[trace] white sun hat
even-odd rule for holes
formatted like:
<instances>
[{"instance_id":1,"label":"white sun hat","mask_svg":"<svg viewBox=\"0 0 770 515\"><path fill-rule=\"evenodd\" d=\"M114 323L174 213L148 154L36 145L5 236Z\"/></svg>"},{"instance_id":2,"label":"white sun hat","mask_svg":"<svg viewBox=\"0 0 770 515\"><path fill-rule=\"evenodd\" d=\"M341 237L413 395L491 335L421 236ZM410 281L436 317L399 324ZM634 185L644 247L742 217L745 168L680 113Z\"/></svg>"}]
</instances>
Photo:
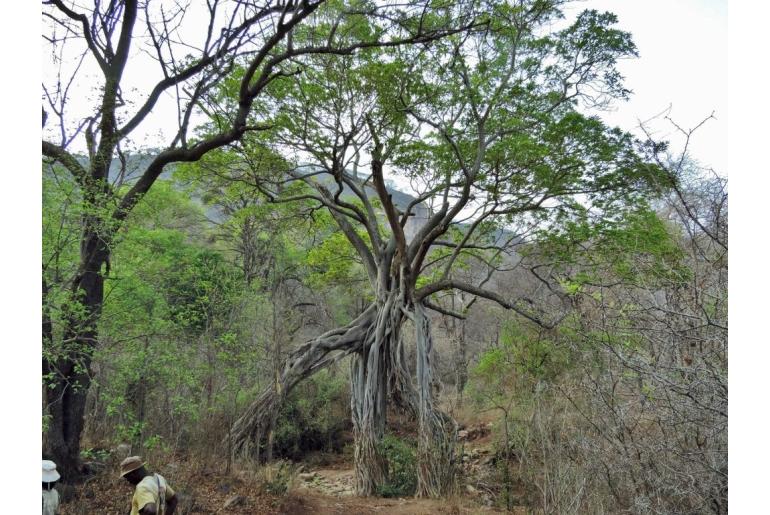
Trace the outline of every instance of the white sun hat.
<instances>
[{"instance_id":1,"label":"white sun hat","mask_svg":"<svg viewBox=\"0 0 770 515\"><path fill-rule=\"evenodd\" d=\"M47 460L42 460L42 482L54 482L60 480L60 475L56 469L56 465L53 461Z\"/></svg>"}]
</instances>

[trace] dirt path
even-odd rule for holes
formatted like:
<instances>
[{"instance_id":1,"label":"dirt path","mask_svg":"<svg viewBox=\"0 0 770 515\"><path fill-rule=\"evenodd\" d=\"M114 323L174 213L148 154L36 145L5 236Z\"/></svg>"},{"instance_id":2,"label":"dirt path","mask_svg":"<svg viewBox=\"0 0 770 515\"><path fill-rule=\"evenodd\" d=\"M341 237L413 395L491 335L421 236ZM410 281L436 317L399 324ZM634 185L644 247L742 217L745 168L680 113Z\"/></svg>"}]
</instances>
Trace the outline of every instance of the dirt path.
<instances>
[{"instance_id":1,"label":"dirt path","mask_svg":"<svg viewBox=\"0 0 770 515\"><path fill-rule=\"evenodd\" d=\"M353 515L391 514L398 515L429 515L438 514L451 515L489 513L504 513L496 509L480 506L464 499L456 500L398 499L340 497L336 498L309 492L303 495L296 494L292 496L283 503L282 508L287 515L317 514L330 515L336 514Z\"/></svg>"},{"instance_id":2,"label":"dirt path","mask_svg":"<svg viewBox=\"0 0 770 515\"><path fill-rule=\"evenodd\" d=\"M305 473L300 473L298 490L335 497L352 497L354 494L354 469L324 468Z\"/></svg>"},{"instance_id":3,"label":"dirt path","mask_svg":"<svg viewBox=\"0 0 770 515\"><path fill-rule=\"evenodd\" d=\"M379 514L412 515L423 515L442 514L451 515L486 513L503 513L498 510L480 505L468 498L439 500L404 498L395 499L372 498L354 498L354 473L352 469L328 468L300 474L300 484L283 506L287 514L330 514L360 515Z\"/></svg>"},{"instance_id":4,"label":"dirt path","mask_svg":"<svg viewBox=\"0 0 770 515\"><path fill-rule=\"evenodd\" d=\"M225 476L199 476L183 481L181 477L176 479L180 490L186 493L181 513L210 514L226 513L247 515L375 515L467 515L487 513L504 513L500 510L480 505L479 500L466 496L461 498L436 500L407 498L402 499L362 498L353 496L353 470L345 468L325 468L302 474L298 485L283 497L268 496L257 491L251 484ZM80 485L75 493L76 498L63 505L63 515L90 515L96 513L107 515L124 515L131 496L130 487L111 474L99 477L85 485ZM231 506L227 506L231 499L238 499Z\"/></svg>"}]
</instances>

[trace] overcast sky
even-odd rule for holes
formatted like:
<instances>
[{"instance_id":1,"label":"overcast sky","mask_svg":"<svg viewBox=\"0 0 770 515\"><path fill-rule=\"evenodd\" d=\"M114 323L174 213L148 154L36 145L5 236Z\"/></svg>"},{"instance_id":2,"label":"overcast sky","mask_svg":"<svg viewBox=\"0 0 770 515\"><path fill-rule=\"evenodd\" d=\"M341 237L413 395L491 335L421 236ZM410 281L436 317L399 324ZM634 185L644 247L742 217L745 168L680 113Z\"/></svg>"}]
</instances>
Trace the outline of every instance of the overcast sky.
<instances>
[{"instance_id":1,"label":"overcast sky","mask_svg":"<svg viewBox=\"0 0 770 515\"><path fill-rule=\"evenodd\" d=\"M626 84L634 93L629 101L616 105L616 111L602 115L609 122L630 130L637 124L637 120L646 120L671 106L670 117L683 128L691 129L713 112L716 119L709 121L693 135L690 148L691 155L704 165L712 167L721 175L727 175L727 0L587 0L574 5L573 9L591 8L611 11L618 15L620 28L631 33L640 53L640 58L621 62L618 68L626 78ZM683 144L672 125L664 120L659 120L653 124L658 131L657 136L662 139L670 139L674 148Z\"/></svg>"}]
</instances>

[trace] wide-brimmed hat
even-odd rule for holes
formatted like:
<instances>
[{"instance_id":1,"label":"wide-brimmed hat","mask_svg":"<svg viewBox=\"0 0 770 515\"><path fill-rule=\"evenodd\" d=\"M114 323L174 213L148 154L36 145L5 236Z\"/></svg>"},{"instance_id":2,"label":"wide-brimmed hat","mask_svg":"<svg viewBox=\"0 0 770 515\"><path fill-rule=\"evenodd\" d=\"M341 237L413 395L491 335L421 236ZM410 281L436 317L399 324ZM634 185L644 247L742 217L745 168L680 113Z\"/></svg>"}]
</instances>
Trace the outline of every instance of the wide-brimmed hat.
<instances>
[{"instance_id":1,"label":"wide-brimmed hat","mask_svg":"<svg viewBox=\"0 0 770 515\"><path fill-rule=\"evenodd\" d=\"M140 456L130 456L122 461L120 465L120 476L122 477L131 472L140 468L145 465Z\"/></svg>"},{"instance_id":2,"label":"wide-brimmed hat","mask_svg":"<svg viewBox=\"0 0 770 515\"><path fill-rule=\"evenodd\" d=\"M42 482L54 482L60 480L60 475L56 469L56 465L53 461L47 460L42 460Z\"/></svg>"}]
</instances>

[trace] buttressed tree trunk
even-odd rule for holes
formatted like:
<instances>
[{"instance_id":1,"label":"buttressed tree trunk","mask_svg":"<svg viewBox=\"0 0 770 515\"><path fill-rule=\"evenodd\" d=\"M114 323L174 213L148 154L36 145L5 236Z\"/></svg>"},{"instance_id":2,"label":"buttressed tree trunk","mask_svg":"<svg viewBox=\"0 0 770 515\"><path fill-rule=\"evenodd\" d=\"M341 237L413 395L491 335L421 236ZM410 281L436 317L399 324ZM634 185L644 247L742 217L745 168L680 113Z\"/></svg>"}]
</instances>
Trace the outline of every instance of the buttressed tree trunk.
<instances>
[{"instance_id":1,"label":"buttressed tree trunk","mask_svg":"<svg viewBox=\"0 0 770 515\"><path fill-rule=\"evenodd\" d=\"M348 325L307 342L291 354L285 362L280 378L278 391L274 388L267 388L233 426L232 448L241 455L255 455L263 441L272 419L289 392L303 379L344 356L351 355L351 407L354 438L355 489L357 496L375 495L387 479L387 465L380 451L380 444L385 432L388 401L392 400L406 411L419 416L419 435L418 496L441 497L450 491L454 477L454 448L456 437L456 424L450 417L437 409L432 398L431 347L430 324L421 306L408 302L408 286L402 270L393 275L382 273L377 300L354 321ZM401 328L408 317L414 319L418 341L418 389L414 386L405 358Z\"/></svg>"},{"instance_id":2,"label":"buttressed tree trunk","mask_svg":"<svg viewBox=\"0 0 770 515\"><path fill-rule=\"evenodd\" d=\"M387 405L387 375L389 350L396 332L391 324L392 318L400 316L393 313L397 301L392 293L384 299L379 299L376 320L370 328L361 350L353 356L351 366L351 407L354 435L355 492L359 495L370 495L376 492L379 485L383 484L387 475L387 465L380 454L379 443L384 435Z\"/></svg>"},{"instance_id":3,"label":"buttressed tree trunk","mask_svg":"<svg viewBox=\"0 0 770 515\"><path fill-rule=\"evenodd\" d=\"M271 413L299 381L336 359L352 353L351 376L351 408L355 442L355 494L365 496L375 494L387 479L387 466L380 452L380 444L385 431L387 406L390 399L420 419L418 495L438 497L449 492L454 474L455 425L451 418L437 410L432 399L431 346L430 327L419 303L415 302L415 277L411 272L411 262L419 269L430 245L428 237L434 238L447 228L442 222L447 214L446 208L438 212L411 245L407 245L403 226L410 215L398 213L385 187L382 169L383 160L382 147L376 142L372 166L373 182L391 228L391 234L384 240L378 229L379 222L363 185L337 168L332 167L365 205L361 211L318 182L307 182L319 195L305 195L328 207L331 215L357 252L366 269L375 299L372 305L351 324L306 343L288 357L281 378L281 395L265 390L236 423L233 448L247 452L252 445L262 446L262 441L251 441L255 434L262 438ZM402 326L408 317L416 322L418 340L417 389L404 357ZM368 246L352 225L356 220L365 223L370 241ZM279 198L263 187L262 191L273 201Z\"/></svg>"}]
</instances>

